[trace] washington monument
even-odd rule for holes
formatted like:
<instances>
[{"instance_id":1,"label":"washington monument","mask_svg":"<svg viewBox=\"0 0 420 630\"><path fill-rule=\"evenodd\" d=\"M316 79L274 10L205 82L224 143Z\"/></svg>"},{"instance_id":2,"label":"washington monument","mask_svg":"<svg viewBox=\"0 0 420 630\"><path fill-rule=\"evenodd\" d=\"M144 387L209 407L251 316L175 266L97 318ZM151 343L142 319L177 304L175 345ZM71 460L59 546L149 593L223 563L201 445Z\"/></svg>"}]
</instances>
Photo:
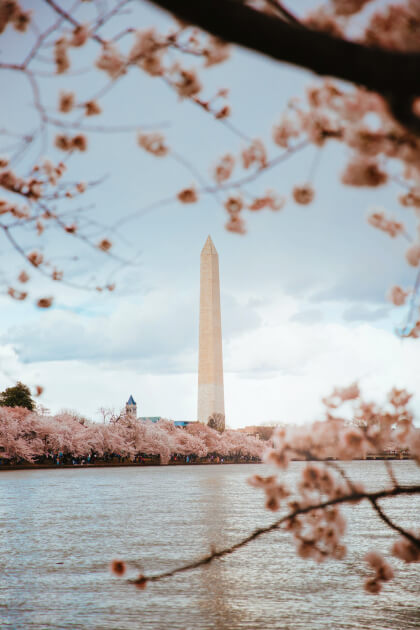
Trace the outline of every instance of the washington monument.
<instances>
[{"instance_id":1,"label":"washington monument","mask_svg":"<svg viewBox=\"0 0 420 630\"><path fill-rule=\"evenodd\" d=\"M201 252L200 265L200 306L199 339L198 395L198 420L223 432L225 424L223 372L222 343L218 253L209 235Z\"/></svg>"}]
</instances>

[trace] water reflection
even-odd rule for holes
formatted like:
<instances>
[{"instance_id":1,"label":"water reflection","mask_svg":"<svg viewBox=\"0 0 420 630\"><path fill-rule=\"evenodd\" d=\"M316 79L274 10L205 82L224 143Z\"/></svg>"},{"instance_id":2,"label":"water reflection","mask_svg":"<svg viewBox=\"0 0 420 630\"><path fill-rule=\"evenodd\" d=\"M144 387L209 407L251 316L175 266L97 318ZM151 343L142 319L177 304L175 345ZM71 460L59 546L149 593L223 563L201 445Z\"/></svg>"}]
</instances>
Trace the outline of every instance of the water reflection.
<instances>
[{"instance_id":1,"label":"water reflection","mask_svg":"<svg viewBox=\"0 0 420 630\"><path fill-rule=\"evenodd\" d=\"M195 559L207 552L212 544L222 547L235 542L258 526L268 524L274 517L264 509L262 494L246 485L246 478L263 467L245 466L201 466L162 468L63 470L1 473L0 478L0 624L1 630L138 630L186 629L251 630L283 628L322 630L329 626L333 628L407 629L420 627L418 567L412 566L403 571L403 565L396 563L397 577L377 599L366 595L361 588L364 572L363 554L374 545L387 552L393 537L364 505L351 506L352 528L346 537L352 553L345 563L331 563L322 567L297 559L286 534L275 532L254 542L244 549L207 567L152 585L142 593L108 573L109 560L118 556L129 561L133 571L159 572ZM412 497L385 504L390 517L412 527L418 519L418 503ZM351 471L373 487L384 482L386 473L380 462L347 463ZM410 462L396 462L397 475L407 483L419 481L419 470ZM296 475L301 465L296 463L289 474Z\"/></svg>"},{"instance_id":2,"label":"water reflection","mask_svg":"<svg viewBox=\"0 0 420 630\"><path fill-rule=\"evenodd\" d=\"M220 474L214 475L209 474L200 480L201 499L203 508L200 512L200 520L202 533L202 547L203 553L210 551L212 547L221 548L227 545L231 537L231 520L232 509L231 484L227 482L226 477ZM198 572L202 590L207 593L207 597L201 602L200 607L202 611L203 618L212 620L212 626L217 630L222 630L229 628L242 627L243 613L233 606L231 595L231 583L234 578L225 566L226 560L220 560Z\"/></svg>"}]
</instances>

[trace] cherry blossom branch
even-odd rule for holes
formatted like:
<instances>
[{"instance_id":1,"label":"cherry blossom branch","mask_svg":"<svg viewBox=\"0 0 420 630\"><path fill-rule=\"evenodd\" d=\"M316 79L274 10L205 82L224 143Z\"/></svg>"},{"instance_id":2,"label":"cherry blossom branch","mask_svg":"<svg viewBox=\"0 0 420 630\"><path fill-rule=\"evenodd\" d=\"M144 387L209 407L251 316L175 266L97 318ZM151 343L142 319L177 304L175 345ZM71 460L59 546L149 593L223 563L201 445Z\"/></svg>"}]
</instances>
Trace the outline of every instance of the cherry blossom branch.
<instances>
[{"instance_id":1,"label":"cherry blossom branch","mask_svg":"<svg viewBox=\"0 0 420 630\"><path fill-rule=\"evenodd\" d=\"M142 587L148 582L156 582L209 564L215 560L227 556L244 547L258 538L279 528L284 524L293 520L298 516L339 504L358 502L365 499L371 502L375 502L380 499L401 495L411 495L420 494L420 485L413 486L400 486L387 490L383 490L371 493L367 492L352 492L344 496L337 497L323 502L298 508L287 514L268 526L256 529L249 535L233 545L220 550L213 550L207 555L195 561L174 569L153 576L142 575L130 582ZM396 530L416 546L420 548L420 539L401 529Z\"/></svg>"},{"instance_id":2,"label":"cherry blossom branch","mask_svg":"<svg viewBox=\"0 0 420 630\"><path fill-rule=\"evenodd\" d=\"M277 156L272 159L267 161L266 165L257 169L253 172L238 179L212 185L203 185L197 188L197 193L213 195L219 192L228 191L234 189L238 189L254 181L264 173L274 168L288 159L288 158L310 145L309 141L304 140L290 147ZM169 205L177 200L177 194L156 201L130 214L123 217L113 224L113 227L118 227L149 212ZM183 158L182 163L187 167L187 161ZM179 154L176 154L178 161L181 161ZM197 176L197 181L204 181Z\"/></svg>"},{"instance_id":3,"label":"cherry blossom branch","mask_svg":"<svg viewBox=\"0 0 420 630\"><path fill-rule=\"evenodd\" d=\"M263 167L260 167L253 172L238 179L219 184L202 189L198 192L207 193L211 193L218 191L228 190L232 188L239 188L256 180L261 174L269 171L285 161L294 154L309 146L310 142L307 140L302 140L302 141L293 146L288 147L287 149L277 156L268 161Z\"/></svg>"},{"instance_id":4,"label":"cherry blossom branch","mask_svg":"<svg viewBox=\"0 0 420 630\"><path fill-rule=\"evenodd\" d=\"M98 252L98 246L90 241L84 234L78 234L77 232L71 235L76 238L77 238L86 244L90 248ZM109 251L103 251L104 254L118 262L125 264L129 264L128 260L123 259ZM65 223L61 221L59 217L55 217L54 219L57 224L65 231Z\"/></svg>"},{"instance_id":5,"label":"cherry blossom branch","mask_svg":"<svg viewBox=\"0 0 420 630\"><path fill-rule=\"evenodd\" d=\"M24 60L22 65L25 69L36 55L45 39L59 28L65 17L61 13L59 19L55 21L52 25L39 35L32 48ZM70 13L72 13L79 3L76 1L70 9Z\"/></svg>"},{"instance_id":6,"label":"cherry blossom branch","mask_svg":"<svg viewBox=\"0 0 420 630\"><path fill-rule=\"evenodd\" d=\"M12 246L19 255L24 259L27 264L29 258L23 249L12 235L8 227L9 226L0 225L0 227ZM91 291L96 288L77 283L72 282L61 278L60 280L61 284L78 290ZM39 265L34 265L35 270L40 274L49 279L51 279L52 275Z\"/></svg>"},{"instance_id":7,"label":"cherry blossom branch","mask_svg":"<svg viewBox=\"0 0 420 630\"><path fill-rule=\"evenodd\" d=\"M404 53L371 47L335 37L323 32L300 28L276 17L261 12L234 0L202 0L195 2L188 0L152 0L155 4L227 41L241 45L281 61L285 61L311 70L320 75L331 76L358 84L381 93L388 101L397 119L415 133L420 132L420 119L410 111L412 99L418 92L418 78L420 71L420 53Z\"/></svg>"},{"instance_id":8,"label":"cherry blossom branch","mask_svg":"<svg viewBox=\"0 0 420 630\"><path fill-rule=\"evenodd\" d=\"M214 114L214 118L233 133L245 141L250 142L251 140L247 135L236 127L231 121L224 118L219 118L211 111L209 112ZM75 27L80 28L81 24L70 14L64 10L53 0L44 0L48 4L58 13ZM90 37L104 46L107 42L96 34L94 30ZM172 81L164 74L160 75L160 77L168 86L174 89L175 87ZM199 99L193 98L189 98L190 102L199 106L204 110L203 105ZM164 48L175 45L172 40L160 45ZM112 17L117 11L118 7L114 7L116 9L109 12L108 18ZM117 80L113 80L106 89L112 88L115 84ZM125 69L129 68L130 62L128 61L125 65ZM103 95L102 93L93 97L96 99ZM126 3L124 1L119 4L122 6ZM117 79L124 75L121 72Z\"/></svg>"},{"instance_id":9,"label":"cherry blossom branch","mask_svg":"<svg viewBox=\"0 0 420 630\"><path fill-rule=\"evenodd\" d=\"M61 121L50 115L43 103L40 87L37 81L37 71L29 67L43 49L56 45L57 41L53 43L48 42L49 36L56 32L64 20L77 29L82 29L82 24L72 15L80 2L74 3L70 9L66 10L53 0L45 0L47 4L59 17L43 32L35 28L36 40L29 50L22 63L12 63L0 64L0 69L23 73L29 82L32 92L33 104L39 115L39 126L30 136L18 134L20 141L13 156L8 161L8 167L13 166L20 160L34 142L40 139L42 144L39 157L35 160L35 169L28 174L28 182L35 182L34 173L40 168L39 161L41 154L46 152L49 127L54 126L98 133L117 133L156 128L157 124L103 126L83 124L83 120L86 113L74 122ZM44 204L31 195L31 191L27 194L22 187L13 189L6 185L10 192L23 195L31 204L37 200L38 210L30 216L19 215L12 204L6 211L18 217L18 221L2 224L0 227L11 245L26 262L29 262L26 253L12 233L12 229L25 226L30 222L36 224L39 235L44 228L40 220L43 209L46 216L54 221L60 229L63 229L96 250L100 250L123 265L131 263L108 251L112 244L106 238L97 244L91 242L88 234L84 234L74 226L65 225L57 214L49 210L45 204L53 200L59 200L72 195L73 191L69 190L70 184L58 186L54 194L42 193ZM93 32L119 12L130 0L123 0L110 11L101 15L95 26L86 36L103 45L107 42ZM62 281L62 273L55 270L51 273L43 267L48 265L44 262L34 265L37 271L46 277ZM9 288L8 293L17 299L23 299L28 293ZM102 96L114 86L116 82L111 80L99 91L98 96ZM62 282L72 287L92 290L99 287L86 287L66 281ZM71 149L60 163L67 163L74 153ZM40 178L36 184L45 186ZM169 123L159 123L159 127L165 126ZM75 188L81 186L86 184L76 183ZM15 176L12 171L11 176Z\"/></svg>"},{"instance_id":10,"label":"cherry blossom branch","mask_svg":"<svg viewBox=\"0 0 420 630\"><path fill-rule=\"evenodd\" d=\"M189 101L193 104L198 106L203 111L207 111L213 115L213 119L215 120L228 129L235 135L241 139L247 142L251 142L251 138L247 134L243 132L234 125L229 119L223 118L217 118L215 113L203 106L200 100L196 98L190 98ZM163 75L160 77L163 82L173 90L177 91L176 87L169 77Z\"/></svg>"},{"instance_id":11,"label":"cherry blossom branch","mask_svg":"<svg viewBox=\"0 0 420 630\"><path fill-rule=\"evenodd\" d=\"M273 141L286 150L273 160L268 160L264 143L258 139L252 140L231 122L228 104L220 109L215 106L217 99L226 97L226 90L219 90L213 98L204 100L199 95L202 86L196 68L188 70L176 62L169 67L161 61L165 53L172 57L172 51L203 58L207 67L228 58L227 44L209 36L203 45L200 34L193 28L194 36L189 36L190 26L183 26L164 35L157 34L155 29L136 29L130 26L108 40L96 32L114 16L121 13L130 0L116 1L111 9L97 5L97 15L89 27L75 18L79 2L68 9L63 7L61 0L45 0L46 5L56 14L52 16L58 29L62 22L68 22L73 33L69 40L67 25L54 41L48 39L54 30L52 25L43 32L35 28L36 41L22 64L6 64L0 68L24 73L31 86L34 105L39 115L39 125L30 138L17 148L10 164L22 159L31 144L41 142L44 153L51 126L98 133L129 132L135 128L129 125L106 126L86 124L85 116L98 114L102 110L96 100L109 92L132 67L139 67L152 77L164 82L183 99L201 108L239 137L250 143L250 147L242 151L241 158L247 174L235 180L230 179L235 159L228 153L232 166L227 176L215 176L216 185L209 185L193 166L187 157L173 151L173 157L191 172L202 187L181 190L174 197L149 205L143 212L168 204L177 199L185 204L197 201L197 193L214 195L217 199L222 191L228 191L229 198L222 202L230 217L226 229L244 233L244 220L238 215L241 210L280 209L284 201L269 191L255 199L245 187L266 171L280 163L296 151L310 143L320 148L331 138L342 141L353 149L353 157L342 177L343 184L359 186L377 186L385 183L390 176L384 171L385 161L375 157L382 154L410 163L407 179L415 180L410 174L415 167L418 148L415 138L394 122L381 98L359 89L352 95L326 81L323 88L308 90L308 108L301 108L299 104L291 104L278 125L273 126ZM373 78L378 83L369 85L380 92L390 101L393 97L393 70L404 67L404 72L397 73L398 93L404 103L410 102L412 69L417 69L420 55L391 52L357 44L316 31L299 22L278 0L266 0L277 13L277 19L271 11L261 12L248 3L229 0L213 0L206 19L216 23L218 15L228 16L219 28L238 29L246 44L246 37L268 39L268 53L281 59L280 48L293 63L300 63L311 47L313 52L319 49L320 67L315 71L326 72L329 64L340 63L346 73L350 54L354 72L362 72L361 82L367 84ZM73 93L66 93L71 102L69 107L60 99L59 109L64 114L87 110L77 120L63 121L51 114L43 101L35 70L29 65L54 46L53 62L58 75L68 73L71 58L66 57L70 48L84 45L90 39L103 48L99 58L95 59L95 66L106 73L109 80L90 101L78 104ZM361 116L371 110L385 117L392 124L377 132L349 125L351 133L344 134L347 125L358 111ZM80 151L86 150L88 139L82 135L72 138L63 134L56 137L56 146L67 152L63 162L67 162L77 152L72 142L78 138ZM154 4L196 12L200 19L204 19L203 7L209 4L208 0L198 3L176 0L170 3L163 1ZM399 222L381 220L377 212L374 225L394 236L407 233ZM294 188L293 196L296 203L309 204L314 196L313 188L308 185ZM121 52L114 43L126 34L135 33L134 44L128 55ZM415 190L410 186L402 205L412 206L418 203ZM55 194L42 194L45 201L71 196L73 192L64 190ZM408 252L410 265L417 266L417 252L415 242ZM306 42L303 51L295 51L303 30ZM310 180L319 161L317 153L312 163ZM379 64L388 59L397 60L396 65L385 64L386 70ZM307 140L293 146L293 139L302 138L303 133ZM95 111L89 113L87 106L93 103ZM368 54L368 63L364 64L364 54ZM137 212L121 221L138 216ZM183 41L184 30L189 42ZM415 290L411 299L415 306ZM266 24L268 31L259 29Z\"/></svg>"}]
</instances>

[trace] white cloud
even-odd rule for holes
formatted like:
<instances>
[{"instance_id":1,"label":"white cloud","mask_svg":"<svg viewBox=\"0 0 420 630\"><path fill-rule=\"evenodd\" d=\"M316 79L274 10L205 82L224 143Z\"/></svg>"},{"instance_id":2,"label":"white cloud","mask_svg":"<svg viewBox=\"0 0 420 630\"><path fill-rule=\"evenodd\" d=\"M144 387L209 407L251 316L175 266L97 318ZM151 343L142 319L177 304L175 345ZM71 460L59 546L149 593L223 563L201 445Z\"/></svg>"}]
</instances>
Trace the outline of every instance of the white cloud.
<instances>
[{"instance_id":1,"label":"white cloud","mask_svg":"<svg viewBox=\"0 0 420 630\"><path fill-rule=\"evenodd\" d=\"M226 341L224 346L226 414L228 425L235 427L270 421L302 422L313 420L322 410L320 400L336 385L345 385L357 379L367 397L382 402L391 386L405 387L415 393L418 388L418 342L411 340L400 341L392 332L379 329L367 323L351 327L335 323L308 324L288 321L296 305L288 299L260 307L263 324ZM54 411L66 407L75 408L96 419L99 406L120 408L132 393L139 404L140 412L146 415L159 415L180 419L195 419L196 409L197 381L196 373L197 349L186 350L181 342L173 360L176 370L164 362L149 365L135 358L91 360L81 359L35 362L23 365L9 345L0 349L0 367L9 371L14 378L42 384L47 388L41 402ZM415 411L420 417L420 400L418 395L412 400ZM171 330L172 334L183 323L177 322Z\"/></svg>"},{"instance_id":2,"label":"white cloud","mask_svg":"<svg viewBox=\"0 0 420 630\"><path fill-rule=\"evenodd\" d=\"M294 322L303 323L317 323L323 319L323 312L319 309L306 309L297 312L291 316L290 321Z\"/></svg>"},{"instance_id":3,"label":"white cloud","mask_svg":"<svg viewBox=\"0 0 420 630\"><path fill-rule=\"evenodd\" d=\"M14 343L24 361L73 360L137 360L139 369L142 363L145 370L162 372L171 371L186 371L185 358L196 349L198 341L198 296L171 288L151 292L140 300L120 299L113 310L106 314L92 314L53 309L40 315L36 320L13 327L3 336L2 341ZM239 301L230 294L222 295L224 337L228 339L258 325L259 317L255 309Z\"/></svg>"},{"instance_id":4,"label":"white cloud","mask_svg":"<svg viewBox=\"0 0 420 630\"><path fill-rule=\"evenodd\" d=\"M299 423L312 420L321 412L320 398L329 393L334 386L346 385L358 380L367 398L383 402L387 393L393 386L404 387L416 394L418 387L419 372L418 361L418 345L415 340L400 341L393 333L365 324L350 328L340 324L323 324L307 325L289 322L278 325L269 325L233 341L229 344L226 360L227 375L226 382L226 398L227 416L236 425L274 420ZM420 417L420 400L418 394L412 404Z\"/></svg>"}]
</instances>

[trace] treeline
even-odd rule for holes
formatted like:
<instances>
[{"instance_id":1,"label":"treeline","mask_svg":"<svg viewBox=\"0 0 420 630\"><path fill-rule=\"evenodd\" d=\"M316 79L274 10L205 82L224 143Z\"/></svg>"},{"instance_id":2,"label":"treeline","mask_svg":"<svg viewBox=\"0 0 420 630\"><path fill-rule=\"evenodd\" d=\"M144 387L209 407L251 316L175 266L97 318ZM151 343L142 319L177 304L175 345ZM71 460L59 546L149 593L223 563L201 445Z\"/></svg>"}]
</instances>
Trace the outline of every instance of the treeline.
<instances>
[{"instance_id":1,"label":"treeline","mask_svg":"<svg viewBox=\"0 0 420 630\"><path fill-rule=\"evenodd\" d=\"M253 460L259 459L265 447L264 443L259 439L239 431L228 430L221 434L217 431L200 423L193 423L184 428L176 427L172 421L162 419L156 423L136 420L130 417L123 417L111 423L94 423L70 413L62 413L52 416L39 413L18 407L0 407L0 463L41 463L50 462L77 463L81 461L107 462L124 460L141 462L148 457L165 465L170 461L198 461L206 458L210 461L219 461L223 457L229 461L242 458Z\"/></svg>"}]
</instances>

